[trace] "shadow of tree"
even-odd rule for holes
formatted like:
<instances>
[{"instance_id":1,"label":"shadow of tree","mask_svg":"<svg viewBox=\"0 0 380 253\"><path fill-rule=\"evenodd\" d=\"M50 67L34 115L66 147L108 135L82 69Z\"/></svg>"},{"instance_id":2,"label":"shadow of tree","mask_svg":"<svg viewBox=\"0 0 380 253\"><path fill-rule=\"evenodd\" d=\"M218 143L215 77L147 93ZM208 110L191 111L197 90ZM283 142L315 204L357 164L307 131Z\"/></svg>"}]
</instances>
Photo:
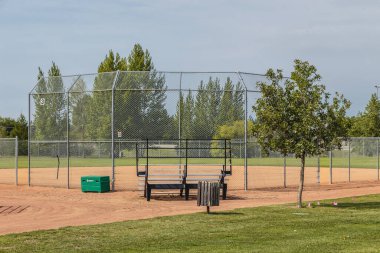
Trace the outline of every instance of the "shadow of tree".
<instances>
[{"instance_id":1,"label":"shadow of tree","mask_svg":"<svg viewBox=\"0 0 380 253\"><path fill-rule=\"evenodd\" d=\"M321 203L321 207L331 208L348 209L354 209L358 210L369 209L380 209L380 202L358 202L354 203L350 202L338 202L338 204L339 205L335 206L330 203Z\"/></svg>"}]
</instances>

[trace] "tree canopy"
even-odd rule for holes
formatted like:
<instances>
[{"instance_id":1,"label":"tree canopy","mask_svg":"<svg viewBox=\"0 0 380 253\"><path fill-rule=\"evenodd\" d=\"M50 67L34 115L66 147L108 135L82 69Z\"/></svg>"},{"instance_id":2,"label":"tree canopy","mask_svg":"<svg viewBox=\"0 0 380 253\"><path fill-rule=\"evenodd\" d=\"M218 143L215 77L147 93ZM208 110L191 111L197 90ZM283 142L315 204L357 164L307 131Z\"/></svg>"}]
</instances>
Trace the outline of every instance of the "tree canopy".
<instances>
[{"instance_id":1,"label":"tree canopy","mask_svg":"<svg viewBox=\"0 0 380 253\"><path fill-rule=\"evenodd\" d=\"M350 106L350 102L341 95L337 94L331 98L324 85L320 84L321 76L317 73L317 69L306 61L294 60L294 68L289 79L284 80L281 69L276 71L269 69L267 73L268 82L259 82L258 85L262 95L257 101L253 109L256 114L256 119L254 127L254 134L262 148L264 152L274 151L286 155L292 153L301 160L300 177L300 182L298 196L298 207L302 207L302 196L304 177L305 160L306 156L313 156L318 155L334 147L340 148L341 144L340 136L344 138L348 136L349 121L346 116L346 111Z\"/></svg>"}]
</instances>

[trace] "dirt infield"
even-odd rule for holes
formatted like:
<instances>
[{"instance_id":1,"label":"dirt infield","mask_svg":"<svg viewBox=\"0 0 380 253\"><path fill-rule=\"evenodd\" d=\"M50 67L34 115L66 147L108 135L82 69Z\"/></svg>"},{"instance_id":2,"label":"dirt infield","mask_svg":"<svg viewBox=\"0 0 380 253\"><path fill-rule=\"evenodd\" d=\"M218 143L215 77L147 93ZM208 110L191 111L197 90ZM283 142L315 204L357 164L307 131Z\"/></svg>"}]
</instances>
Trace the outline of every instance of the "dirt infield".
<instances>
[{"instance_id":1,"label":"dirt infield","mask_svg":"<svg viewBox=\"0 0 380 253\"><path fill-rule=\"evenodd\" d=\"M131 220L190 213L204 211L203 208L197 207L194 197L188 201L179 198L178 194L172 195L154 195L152 201L148 202L142 197L140 191L124 191L100 194L96 193L83 193L77 189L70 189L46 187L36 187L4 185L0 185L0 234L15 233L20 232L90 224L98 224L119 221ZM227 200L221 202L221 206L213 208L211 210L229 210L237 208L296 202L296 187L286 188L270 188L250 191L234 190L230 191ZM306 186L304 200L313 200L329 198L335 198L380 193L380 182L356 182L354 183L339 183L331 185L322 185Z\"/></svg>"},{"instance_id":2,"label":"dirt infield","mask_svg":"<svg viewBox=\"0 0 380 253\"><path fill-rule=\"evenodd\" d=\"M284 186L284 174L283 167L259 166L248 166L248 189L254 189L266 187L279 187ZM31 185L36 186L50 186L66 188L68 180L67 173L67 168L61 168L57 177L57 168L31 168ZM141 190L142 186L139 186L139 179L136 175L135 166L118 166L115 170L115 189L119 191L122 190ZM80 176L93 175L112 176L112 172L110 167L71 167L70 170L69 180L71 188L80 188ZM229 189L240 190L244 190L244 168L241 166L234 166L232 176L228 176L227 179ZM351 168L351 181L364 181L377 180L377 169ZM286 172L286 185L291 186L298 185L299 179L299 167L287 167ZM348 168L333 168L333 182L347 182L349 179ZM14 169L0 169L0 183L15 184L15 173ZM312 185L317 183L317 168L313 167L308 167L305 171L305 185ZM330 173L328 168L321 168L320 175L320 183L325 184L329 183ZM28 169L19 169L19 185L26 185L28 182ZM206 172L205 169L197 168L197 173ZM168 167L166 168L161 168L161 170L172 169ZM166 173L162 171L159 173Z\"/></svg>"}]
</instances>

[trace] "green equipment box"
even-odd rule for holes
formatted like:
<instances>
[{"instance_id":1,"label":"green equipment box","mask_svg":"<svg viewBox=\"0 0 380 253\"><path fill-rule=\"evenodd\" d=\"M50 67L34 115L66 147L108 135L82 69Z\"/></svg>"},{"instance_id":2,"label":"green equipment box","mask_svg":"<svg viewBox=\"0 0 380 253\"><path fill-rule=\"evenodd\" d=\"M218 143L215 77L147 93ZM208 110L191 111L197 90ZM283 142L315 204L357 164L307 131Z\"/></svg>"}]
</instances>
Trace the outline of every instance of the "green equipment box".
<instances>
[{"instance_id":1,"label":"green equipment box","mask_svg":"<svg viewBox=\"0 0 380 253\"><path fill-rule=\"evenodd\" d=\"M81 179L81 186L82 192L109 192L110 190L110 177L108 176L82 176Z\"/></svg>"}]
</instances>

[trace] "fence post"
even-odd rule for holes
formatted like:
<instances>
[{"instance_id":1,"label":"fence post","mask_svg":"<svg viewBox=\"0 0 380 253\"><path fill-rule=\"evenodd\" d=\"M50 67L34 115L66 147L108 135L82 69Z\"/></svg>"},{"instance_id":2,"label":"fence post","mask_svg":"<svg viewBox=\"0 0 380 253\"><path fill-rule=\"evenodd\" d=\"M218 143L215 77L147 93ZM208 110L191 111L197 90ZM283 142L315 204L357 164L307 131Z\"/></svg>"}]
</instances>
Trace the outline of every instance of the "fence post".
<instances>
[{"instance_id":1,"label":"fence post","mask_svg":"<svg viewBox=\"0 0 380 253\"><path fill-rule=\"evenodd\" d=\"M333 177L332 172L332 151L331 147L329 153L330 163L330 167L329 165L330 172L329 183L332 184L332 175Z\"/></svg>"},{"instance_id":2,"label":"fence post","mask_svg":"<svg viewBox=\"0 0 380 253\"><path fill-rule=\"evenodd\" d=\"M70 101L69 90L67 93L67 118L66 122L67 126L67 137L66 135L67 141L66 145L67 161L67 187L69 190L70 186L70 134L69 136L70 130L70 125L69 121L70 115ZM59 148L59 143L58 146Z\"/></svg>"},{"instance_id":3,"label":"fence post","mask_svg":"<svg viewBox=\"0 0 380 253\"><path fill-rule=\"evenodd\" d=\"M286 157L284 154L283 169L283 177L284 183L283 181L284 187L285 188L287 187L286 180Z\"/></svg>"},{"instance_id":4,"label":"fence post","mask_svg":"<svg viewBox=\"0 0 380 253\"><path fill-rule=\"evenodd\" d=\"M178 141L179 159L178 174L181 174L182 160L181 140L182 132L181 133L182 126L181 128L182 120L181 122L182 112L182 106L181 99L184 99L184 97L182 97L182 72L180 72L179 89L179 104L178 123Z\"/></svg>"},{"instance_id":5,"label":"fence post","mask_svg":"<svg viewBox=\"0 0 380 253\"><path fill-rule=\"evenodd\" d=\"M16 136L15 141L15 167L16 185L18 185L18 136Z\"/></svg>"},{"instance_id":6,"label":"fence post","mask_svg":"<svg viewBox=\"0 0 380 253\"><path fill-rule=\"evenodd\" d=\"M111 130L112 134L111 141L111 146L112 168L112 191L115 191L115 154L114 156L115 150L114 151L115 146L114 143L115 139L114 112L114 106L115 88L116 84L119 74L119 69L116 73L116 74L113 81L111 95Z\"/></svg>"},{"instance_id":7,"label":"fence post","mask_svg":"<svg viewBox=\"0 0 380 253\"><path fill-rule=\"evenodd\" d=\"M317 184L320 184L320 157L318 154L317 161Z\"/></svg>"},{"instance_id":8,"label":"fence post","mask_svg":"<svg viewBox=\"0 0 380 253\"><path fill-rule=\"evenodd\" d=\"M349 140L348 143L349 148L348 159L348 171L349 183L351 180L351 140Z\"/></svg>"},{"instance_id":9,"label":"fence post","mask_svg":"<svg viewBox=\"0 0 380 253\"><path fill-rule=\"evenodd\" d=\"M379 180L379 168L380 170L379 163L379 138L377 138L377 180Z\"/></svg>"},{"instance_id":10,"label":"fence post","mask_svg":"<svg viewBox=\"0 0 380 253\"><path fill-rule=\"evenodd\" d=\"M244 189L247 190L248 188L248 180L247 176L248 173L247 168L248 170L247 151L247 117L248 117L247 113L248 109L247 100L247 89L245 89L245 109L244 128Z\"/></svg>"},{"instance_id":11,"label":"fence post","mask_svg":"<svg viewBox=\"0 0 380 253\"><path fill-rule=\"evenodd\" d=\"M30 96L31 96L29 92L28 97L28 186L32 185L31 184L31 176L30 178L31 170L31 163L30 152L30 148L31 130L31 107L30 103L31 101Z\"/></svg>"}]
</instances>

